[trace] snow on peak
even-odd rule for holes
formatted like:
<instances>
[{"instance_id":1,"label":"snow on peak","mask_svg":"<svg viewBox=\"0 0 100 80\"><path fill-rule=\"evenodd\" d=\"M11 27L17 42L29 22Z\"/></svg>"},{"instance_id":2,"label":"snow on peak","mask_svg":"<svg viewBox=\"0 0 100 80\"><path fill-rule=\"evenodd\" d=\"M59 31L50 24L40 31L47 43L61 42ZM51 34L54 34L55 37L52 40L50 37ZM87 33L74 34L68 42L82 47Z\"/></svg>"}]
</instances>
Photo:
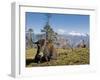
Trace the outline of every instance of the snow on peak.
<instances>
[{"instance_id":1,"label":"snow on peak","mask_svg":"<svg viewBox=\"0 0 100 80\"><path fill-rule=\"evenodd\" d=\"M74 31L70 32L67 34L74 36L87 36L85 33L73 32Z\"/></svg>"}]
</instances>

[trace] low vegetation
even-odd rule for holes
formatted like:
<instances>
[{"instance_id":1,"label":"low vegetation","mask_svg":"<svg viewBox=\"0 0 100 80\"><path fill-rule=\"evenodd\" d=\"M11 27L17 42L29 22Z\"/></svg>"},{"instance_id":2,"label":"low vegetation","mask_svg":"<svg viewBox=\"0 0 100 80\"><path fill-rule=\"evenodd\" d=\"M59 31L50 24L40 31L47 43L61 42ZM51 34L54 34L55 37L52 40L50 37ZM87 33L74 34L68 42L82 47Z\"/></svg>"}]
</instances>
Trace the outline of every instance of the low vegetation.
<instances>
[{"instance_id":1,"label":"low vegetation","mask_svg":"<svg viewBox=\"0 0 100 80\"><path fill-rule=\"evenodd\" d=\"M78 65L89 64L90 63L89 60L89 49L87 48L74 48L73 50L71 49L57 49L57 60L51 60L50 62L46 62L40 63L38 64L34 62L34 58L37 50L35 49L37 48L29 48L31 49L27 49L26 52L26 67L42 66L51 66L66 65Z\"/></svg>"}]
</instances>

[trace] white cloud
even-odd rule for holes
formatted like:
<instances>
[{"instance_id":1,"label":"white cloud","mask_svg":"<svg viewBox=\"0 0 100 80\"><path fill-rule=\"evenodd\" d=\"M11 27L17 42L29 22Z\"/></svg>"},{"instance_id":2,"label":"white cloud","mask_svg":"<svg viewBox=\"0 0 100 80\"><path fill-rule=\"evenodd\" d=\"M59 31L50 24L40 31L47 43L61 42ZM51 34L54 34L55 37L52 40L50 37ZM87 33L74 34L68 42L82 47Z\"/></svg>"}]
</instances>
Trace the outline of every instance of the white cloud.
<instances>
[{"instance_id":1,"label":"white cloud","mask_svg":"<svg viewBox=\"0 0 100 80\"><path fill-rule=\"evenodd\" d=\"M84 33L81 33L73 31L68 33L69 35L78 36L88 36Z\"/></svg>"},{"instance_id":2,"label":"white cloud","mask_svg":"<svg viewBox=\"0 0 100 80\"><path fill-rule=\"evenodd\" d=\"M60 34L65 34L67 32L63 29L59 29L56 31Z\"/></svg>"}]
</instances>

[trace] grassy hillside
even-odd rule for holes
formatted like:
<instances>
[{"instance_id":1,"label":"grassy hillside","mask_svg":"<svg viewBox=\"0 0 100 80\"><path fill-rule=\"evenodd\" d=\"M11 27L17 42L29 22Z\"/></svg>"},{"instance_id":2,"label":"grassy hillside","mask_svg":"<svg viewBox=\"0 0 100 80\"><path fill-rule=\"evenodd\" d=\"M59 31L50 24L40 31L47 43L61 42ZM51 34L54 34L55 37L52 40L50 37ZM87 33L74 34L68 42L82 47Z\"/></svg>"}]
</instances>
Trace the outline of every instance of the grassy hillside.
<instances>
[{"instance_id":1,"label":"grassy hillside","mask_svg":"<svg viewBox=\"0 0 100 80\"><path fill-rule=\"evenodd\" d=\"M52 60L49 62L39 63L41 64L34 63L33 59L34 59L36 53L36 49L34 48L30 48L32 49L27 49L26 52L26 65L27 67L38 66L50 66L65 65L76 65L89 64L89 49L87 48L77 48L73 49L73 51L70 49L57 49L57 55L58 53L57 58L57 60Z\"/></svg>"}]
</instances>

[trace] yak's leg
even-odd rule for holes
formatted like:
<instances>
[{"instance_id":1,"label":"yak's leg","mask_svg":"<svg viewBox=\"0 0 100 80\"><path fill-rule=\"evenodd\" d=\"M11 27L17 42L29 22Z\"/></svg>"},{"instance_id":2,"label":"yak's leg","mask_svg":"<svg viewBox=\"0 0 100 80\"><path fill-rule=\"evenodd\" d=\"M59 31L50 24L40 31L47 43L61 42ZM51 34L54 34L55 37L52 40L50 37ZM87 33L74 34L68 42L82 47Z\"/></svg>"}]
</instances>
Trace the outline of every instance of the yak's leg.
<instances>
[{"instance_id":1,"label":"yak's leg","mask_svg":"<svg viewBox=\"0 0 100 80\"><path fill-rule=\"evenodd\" d=\"M48 63L48 58L49 57L45 56L45 59Z\"/></svg>"}]
</instances>

